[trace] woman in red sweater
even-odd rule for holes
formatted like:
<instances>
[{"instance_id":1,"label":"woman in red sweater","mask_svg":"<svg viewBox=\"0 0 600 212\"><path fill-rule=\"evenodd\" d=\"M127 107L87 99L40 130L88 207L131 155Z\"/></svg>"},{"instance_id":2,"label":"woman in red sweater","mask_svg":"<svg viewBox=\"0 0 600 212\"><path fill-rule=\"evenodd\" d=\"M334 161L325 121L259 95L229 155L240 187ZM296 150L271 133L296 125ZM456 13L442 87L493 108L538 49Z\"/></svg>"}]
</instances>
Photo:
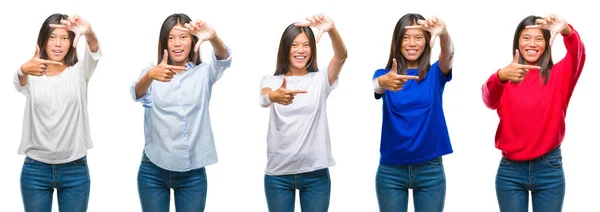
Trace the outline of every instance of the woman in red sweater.
<instances>
[{"instance_id":1,"label":"woman in red sweater","mask_svg":"<svg viewBox=\"0 0 600 212\"><path fill-rule=\"evenodd\" d=\"M500 119L495 138L496 147L501 150L503 154L496 177L496 192L501 211L528 211L529 192L532 192L532 205L534 211L561 211L565 192L565 183L560 146L564 137L566 111L572 94L585 62L585 49L577 31L561 17L552 14L544 17L529 16L522 20L515 32L513 44L513 61L507 66L494 73L482 87L482 98L487 107L497 111ZM564 58L554 65L552 60L551 46L558 32L562 35L567 52Z\"/></svg>"}]
</instances>

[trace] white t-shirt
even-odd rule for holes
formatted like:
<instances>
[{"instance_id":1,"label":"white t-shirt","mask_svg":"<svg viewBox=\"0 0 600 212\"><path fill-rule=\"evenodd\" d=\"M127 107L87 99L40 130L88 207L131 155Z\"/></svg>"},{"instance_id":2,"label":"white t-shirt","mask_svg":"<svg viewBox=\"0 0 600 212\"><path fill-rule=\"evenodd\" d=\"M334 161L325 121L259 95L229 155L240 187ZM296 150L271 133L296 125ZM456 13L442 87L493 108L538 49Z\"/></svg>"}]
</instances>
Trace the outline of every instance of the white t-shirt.
<instances>
[{"instance_id":1,"label":"white t-shirt","mask_svg":"<svg viewBox=\"0 0 600 212\"><path fill-rule=\"evenodd\" d=\"M280 175L304 173L333 166L335 162L332 156L326 109L326 101L330 92L337 87L337 79L330 85L328 81L328 72L326 68L316 72L310 72L303 76L287 76L287 89L296 90L306 90L306 93L296 95L292 104L286 106L274 103L270 107L270 116L267 137L268 147L267 152L268 160L265 172L268 175ZM274 91L281 87L283 80L283 75L263 77L260 88L269 87Z\"/></svg>"},{"instance_id":2,"label":"white t-shirt","mask_svg":"<svg viewBox=\"0 0 600 212\"><path fill-rule=\"evenodd\" d=\"M87 89L89 81L101 56L100 48L93 54L86 43L84 57L74 65L67 67L61 74L54 76L28 76L28 83L24 86L20 86L17 73L13 80L16 90L26 95L26 102L23 123L22 138L18 153L26 155L32 159L51 164L59 164L73 161L86 155L88 149L93 147L90 134L87 104Z\"/></svg>"}]
</instances>

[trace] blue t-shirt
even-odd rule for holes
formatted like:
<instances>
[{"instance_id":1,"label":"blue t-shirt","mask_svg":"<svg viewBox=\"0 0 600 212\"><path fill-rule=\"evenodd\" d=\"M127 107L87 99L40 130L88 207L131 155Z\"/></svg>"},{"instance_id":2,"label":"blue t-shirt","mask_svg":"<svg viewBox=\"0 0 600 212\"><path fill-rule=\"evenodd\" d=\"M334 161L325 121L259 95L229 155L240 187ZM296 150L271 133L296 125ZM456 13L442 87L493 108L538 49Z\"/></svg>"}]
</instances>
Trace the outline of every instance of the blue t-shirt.
<instances>
[{"instance_id":1,"label":"blue t-shirt","mask_svg":"<svg viewBox=\"0 0 600 212\"><path fill-rule=\"evenodd\" d=\"M450 142L448 131L443 110L442 97L446 82L450 81L452 77L451 71L446 77L442 72L437 61L430 68L426 76L422 81L410 80L406 82L402 90L394 92L388 90L382 95L383 99L383 111L381 144L380 149L381 156L380 163L390 165L402 165L423 163L440 156L453 152ZM373 79L383 75L387 74L390 70L380 69L375 72ZM418 75L418 69L407 69L407 75Z\"/></svg>"}]
</instances>

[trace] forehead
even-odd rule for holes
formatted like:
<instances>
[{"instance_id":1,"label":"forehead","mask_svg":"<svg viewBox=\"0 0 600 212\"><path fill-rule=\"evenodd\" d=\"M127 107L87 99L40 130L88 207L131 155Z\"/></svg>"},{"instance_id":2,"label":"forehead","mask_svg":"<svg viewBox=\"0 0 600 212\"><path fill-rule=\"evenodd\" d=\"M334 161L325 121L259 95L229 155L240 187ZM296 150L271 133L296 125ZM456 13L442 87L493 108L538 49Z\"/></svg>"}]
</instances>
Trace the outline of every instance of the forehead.
<instances>
[{"instance_id":1,"label":"forehead","mask_svg":"<svg viewBox=\"0 0 600 212\"><path fill-rule=\"evenodd\" d=\"M423 30L417 29L406 29L405 31L405 35L410 36L416 36L420 35L423 36L424 34Z\"/></svg>"},{"instance_id":2,"label":"forehead","mask_svg":"<svg viewBox=\"0 0 600 212\"><path fill-rule=\"evenodd\" d=\"M533 36L543 36L543 34L541 30L542 29L525 29L521 32L521 36L526 36L524 35Z\"/></svg>"},{"instance_id":3,"label":"forehead","mask_svg":"<svg viewBox=\"0 0 600 212\"><path fill-rule=\"evenodd\" d=\"M299 34L294 38L293 42L307 42L309 41L307 35L303 32Z\"/></svg>"}]
</instances>

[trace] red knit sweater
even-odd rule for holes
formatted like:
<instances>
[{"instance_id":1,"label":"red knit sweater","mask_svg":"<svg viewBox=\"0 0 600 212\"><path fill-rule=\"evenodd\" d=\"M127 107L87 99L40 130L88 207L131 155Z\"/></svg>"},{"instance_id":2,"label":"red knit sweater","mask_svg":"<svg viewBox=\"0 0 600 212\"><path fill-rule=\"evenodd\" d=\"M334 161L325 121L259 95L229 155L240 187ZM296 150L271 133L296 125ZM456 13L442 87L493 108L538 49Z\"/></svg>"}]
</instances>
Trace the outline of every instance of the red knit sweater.
<instances>
[{"instance_id":1,"label":"red knit sweater","mask_svg":"<svg viewBox=\"0 0 600 212\"><path fill-rule=\"evenodd\" d=\"M542 156L562 144L565 132L565 120L567 108L574 89L583 68L585 60L585 50L578 33L569 25L572 30L571 34L563 37L564 42L567 52L565 57L551 68L547 84L543 84L544 79L537 70L530 69L521 83L500 82L496 71L482 87L482 95L484 103L488 108L497 110L500 119L495 138L496 148L502 150L503 156L509 159L520 161L533 159Z\"/></svg>"}]
</instances>

